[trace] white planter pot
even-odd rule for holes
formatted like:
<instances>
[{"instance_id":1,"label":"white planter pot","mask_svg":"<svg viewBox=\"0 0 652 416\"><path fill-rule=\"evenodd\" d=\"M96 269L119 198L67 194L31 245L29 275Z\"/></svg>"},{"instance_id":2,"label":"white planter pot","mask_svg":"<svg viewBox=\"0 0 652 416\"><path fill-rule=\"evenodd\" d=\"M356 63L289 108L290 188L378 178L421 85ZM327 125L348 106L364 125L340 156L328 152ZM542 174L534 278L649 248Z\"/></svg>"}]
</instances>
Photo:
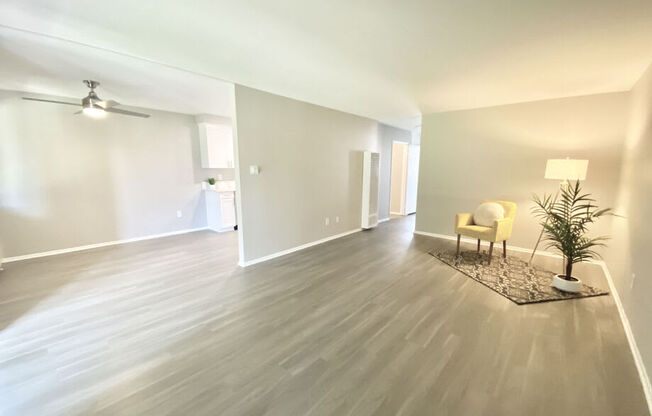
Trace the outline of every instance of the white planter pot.
<instances>
[{"instance_id":1,"label":"white planter pot","mask_svg":"<svg viewBox=\"0 0 652 416\"><path fill-rule=\"evenodd\" d=\"M582 281L574 277L572 278L576 280L569 281L563 278L556 274L553 278L552 286L560 290L565 292L576 293L582 291Z\"/></svg>"},{"instance_id":2,"label":"white planter pot","mask_svg":"<svg viewBox=\"0 0 652 416\"><path fill-rule=\"evenodd\" d=\"M209 189L214 190L216 189L216 185L214 184L210 185L212 184L209 184Z\"/></svg>"}]
</instances>

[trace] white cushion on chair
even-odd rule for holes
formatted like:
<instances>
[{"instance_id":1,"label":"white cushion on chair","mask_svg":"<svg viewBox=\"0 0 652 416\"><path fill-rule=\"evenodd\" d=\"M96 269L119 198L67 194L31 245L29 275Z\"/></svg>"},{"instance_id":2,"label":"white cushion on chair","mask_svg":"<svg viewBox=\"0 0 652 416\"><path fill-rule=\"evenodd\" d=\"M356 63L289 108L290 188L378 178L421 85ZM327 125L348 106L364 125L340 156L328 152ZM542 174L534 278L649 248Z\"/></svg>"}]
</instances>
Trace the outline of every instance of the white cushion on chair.
<instances>
[{"instance_id":1,"label":"white cushion on chair","mask_svg":"<svg viewBox=\"0 0 652 416\"><path fill-rule=\"evenodd\" d=\"M504 219L504 210L503 206L497 203L493 202L487 202L479 205L476 209L473 214L473 220L474 224L489 227L493 227L494 221Z\"/></svg>"}]
</instances>

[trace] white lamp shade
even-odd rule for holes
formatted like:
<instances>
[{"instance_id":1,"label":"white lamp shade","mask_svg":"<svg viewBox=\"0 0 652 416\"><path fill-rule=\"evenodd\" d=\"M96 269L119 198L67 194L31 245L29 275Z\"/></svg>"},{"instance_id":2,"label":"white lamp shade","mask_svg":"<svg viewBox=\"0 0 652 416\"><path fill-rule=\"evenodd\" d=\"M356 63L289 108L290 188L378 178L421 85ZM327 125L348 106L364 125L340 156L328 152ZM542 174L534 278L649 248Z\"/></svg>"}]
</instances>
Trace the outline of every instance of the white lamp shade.
<instances>
[{"instance_id":1,"label":"white lamp shade","mask_svg":"<svg viewBox=\"0 0 652 416\"><path fill-rule=\"evenodd\" d=\"M548 159L546 164L545 177L546 179L565 180L585 180L588 168L588 160L570 159Z\"/></svg>"}]
</instances>

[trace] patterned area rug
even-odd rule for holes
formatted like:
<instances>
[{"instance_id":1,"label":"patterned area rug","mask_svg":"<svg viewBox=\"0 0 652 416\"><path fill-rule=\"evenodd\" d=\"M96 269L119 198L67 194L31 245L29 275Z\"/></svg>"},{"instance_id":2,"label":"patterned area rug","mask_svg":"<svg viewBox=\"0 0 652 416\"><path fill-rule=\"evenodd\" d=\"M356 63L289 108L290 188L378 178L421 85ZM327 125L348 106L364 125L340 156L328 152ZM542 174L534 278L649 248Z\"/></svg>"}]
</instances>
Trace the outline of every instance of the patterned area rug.
<instances>
[{"instance_id":1,"label":"patterned area rug","mask_svg":"<svg viewBox=\"0 0 652 416\"><path fill-rule=\"evenodd\" d=\"M578 293L566 293L552 287L552 279L555 273L532 266L518 258L510 256L503 260L501 253L494 254L491 265L487 265L488 256L486 252L462 251L460 256L456 258L455 251L430 250L429 254L475 280L481 283L507 298L520 305L525 304L606 295L608 292L584 284L582 291Z\"/></svg>"}]
</instances>

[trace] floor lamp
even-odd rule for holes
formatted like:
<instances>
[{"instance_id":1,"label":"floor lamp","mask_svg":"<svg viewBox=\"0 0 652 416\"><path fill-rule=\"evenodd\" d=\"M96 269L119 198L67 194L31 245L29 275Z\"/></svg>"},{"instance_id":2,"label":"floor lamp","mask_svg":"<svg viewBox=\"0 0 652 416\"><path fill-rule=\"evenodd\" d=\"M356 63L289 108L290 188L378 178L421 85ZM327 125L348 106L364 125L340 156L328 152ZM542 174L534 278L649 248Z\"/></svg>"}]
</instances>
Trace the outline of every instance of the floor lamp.
<instances>
[{"instance_id":1,"label":"floor lamp","mask_svg":"<svg viewBox=\"0 0 652 416\"><path fill-rule=\"evenodd\" d=\"M559 195L560 190L569 185L570 181L585 180L588 168L588 160L572 159L567 158L565 159L548 159L546 165L544 177L546 179L561 180L560 185L553 200L553 204L555 203ZM533 259L545 229L542 227L540 234L531 255L529 262L531 263ZM545 222L547 225L548 219L547 217Z\"/></svg>"}]
</instances>

